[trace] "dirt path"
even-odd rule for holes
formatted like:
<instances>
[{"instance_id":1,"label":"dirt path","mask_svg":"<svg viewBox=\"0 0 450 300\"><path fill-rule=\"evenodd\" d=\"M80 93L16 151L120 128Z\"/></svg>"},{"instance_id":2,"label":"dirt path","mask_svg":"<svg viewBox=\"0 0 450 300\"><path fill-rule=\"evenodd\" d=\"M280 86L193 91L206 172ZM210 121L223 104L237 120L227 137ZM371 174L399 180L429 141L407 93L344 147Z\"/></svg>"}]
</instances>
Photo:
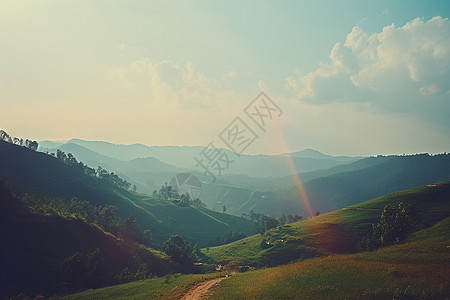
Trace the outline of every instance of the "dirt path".
<instances>
[{"instance_id":1,"label":"dirt path","mask_svg":"<svg viewBox=\"0 0 450 300\"><path fill-rule=\"evenodd\" d=\"M199 283L192 287L182 298L182 300L191 300L208 299L209 289L220 282L225 279L227 279L227 277L221 277L219 278L218 278L202 282Z\"/></svg>"}]
</instances>

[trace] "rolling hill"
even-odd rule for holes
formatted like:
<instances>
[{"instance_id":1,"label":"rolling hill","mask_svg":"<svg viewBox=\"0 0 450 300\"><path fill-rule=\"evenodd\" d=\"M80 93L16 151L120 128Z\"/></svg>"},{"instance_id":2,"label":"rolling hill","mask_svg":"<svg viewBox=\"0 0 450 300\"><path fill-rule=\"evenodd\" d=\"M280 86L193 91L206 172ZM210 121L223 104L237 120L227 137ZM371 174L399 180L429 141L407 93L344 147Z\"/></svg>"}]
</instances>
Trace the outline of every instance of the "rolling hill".
<instances>
[{"instance_id":1,"label":"rolling hill","mask_svg":"<svg viewBox=\"0 0 450 300\"><path fill-rule=\"evenodd\" d=\"M301 261L270 268L266 268L233 274L212 290L211 299L341 299L445 299L449 293L449 264L448 243L450 239L450 181L438 184L420 187L381 197L361 204L284 227L273 230L262 236L254 236L228 245L202 250L206 253L215 254L217 260L226 263L232 261L242 264L253 262L261 266L289 262L297 259ZM346 248L345 243L350 242L352 247L369 228L371 223L376 222L383 207L387 204L397 204L401 201L412 204L420 214L424 228L410 235L405 242L373 251L347 254L335 254L352 250ZM156 299L178 299L192 286L199 282L218 275L195 277L191 275L177 277L165 282L159 279L150 279L143 281L88 291L68 296L67 299L145 299L150 295ZM275 261L276 256L282 260ZM291 256L284 259L286 254Z\"/></svg>"},{"instance_id":2,"label":"rolling hill","mask_svg":"<svg viewBox=\"0 0 450 300\"><path fill-rule=\"evenodd\" d=\"M81 219L70 216L35 212L30 209L4 179L0 181L0 238L2 245L0 252L1 280L0 297L14 296L23 293L31 296L40 295L51 296L55 294L63 294L89 288L96 288L108 285L120 283L118 276L126 269L133 275L144 265L147 273L160 276L172 272L179 272L183 269L170 259L166 254L134 244L127 243L93 225L87 223Z\"/></svg>"},{"instance_id":3,"label":"rolling hill","mask_svg":"<svg viewBox=\"0 0 450 300\"><path fill-rule=\"evenodd\" d=\"M268 266L283 264L300 259L333 254L355 252L361 239L371 228L371 224L376 224L383 209L386 204L396 204L403 202L411 205L419 214L422 226L429 227L450 216L450 181L439 184L419 187L391 194L310 219L276 228L267 232L263 235L256 235L222 246L203 249L205 255L215 261L225 263L232 261L241 265Z\"/></svg>"},{"instance_id":4,"label":"rolling hill","mask_svg":"<svg viewBox=\"0 0 450 300\"><path fill-rule=\"evenodd\" d=\"M225 281L217 288L213 290L212 299L361 299L444 299L448 297L450 290L448 279L450 275L449 266L448 242L450 241L450 218L448 217L429 228L422 230L414 234L404 243L380 249L373 252L364 252L356 254L336 255L307 260L282 266L238 274Z\"/></svg>"},{"instance_id":5,"label":"rolling hill","mask_svg":"<svg viewBox=\"0 0 450 300\"><path fill-rule=\"evenodd\" d=\"M422 185L430 184L436 182L450 180L450 155L446 154L436 155L421 154L409 156L381 156L362 159L351 164L339 166L326 170L298 175L303 179L303 187L314 214L318 211L324 213L332 211L390 193ZM273 191L256 191L235 185L221 184L213 187L205 186L204 191L204 202L212 208L225 204L228 212L235 214L246 213L251 210L278 218L283 214L299 214L306 218L308 216L304 203L305 199L298 185L286 187ZM313 179L306 181L308 176Z\"/></svg>"}]
</instances>

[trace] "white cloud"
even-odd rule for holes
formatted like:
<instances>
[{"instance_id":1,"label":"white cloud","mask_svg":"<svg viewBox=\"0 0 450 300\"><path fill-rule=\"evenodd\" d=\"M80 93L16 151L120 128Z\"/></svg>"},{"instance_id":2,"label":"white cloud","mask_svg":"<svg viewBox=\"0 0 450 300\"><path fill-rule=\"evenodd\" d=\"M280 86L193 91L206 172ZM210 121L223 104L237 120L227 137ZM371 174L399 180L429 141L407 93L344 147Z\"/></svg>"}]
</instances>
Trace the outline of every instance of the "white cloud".
<instances>
[{"instance_id":1,"label":"white cloud","mask_svg":"<svg viewBox=\"0 0 450 300\"><path fill-rule=\"evenodd\" d=\"M224 103L229 103L237 98L237 93L228 87L228 80L235 78L235 72L231 71L226 74L220 79L209 78L199 71L198 71L193 63L189 62L183 65L170 61L153 61L148 58L144 58L133 62L126 67L108 70L108 77L139 98L154 102L181 104L182 106L203 107L219 106Z\"/></svg>"},{"instance_id":2,"label":"white cloud","mask_svg":"<svg viewBox=\"0 0 450 300\"><path fill-rule=\"evenodd\" d=\"M450 88L450 23L447 18L435 17L427 21L417 18L398 28L394 24L384 27L380 33L369 34L357 25L348 35L345 43L336 43L331 52L329 62L320 64L318 69L302 77L289 77L285 86L304 102L315 104L338 102L351 102L389 112L410 112L429 119L433 119L450 126L447 115L450 110L450 103L447 92Z\"/></svg>"}]
</instances>

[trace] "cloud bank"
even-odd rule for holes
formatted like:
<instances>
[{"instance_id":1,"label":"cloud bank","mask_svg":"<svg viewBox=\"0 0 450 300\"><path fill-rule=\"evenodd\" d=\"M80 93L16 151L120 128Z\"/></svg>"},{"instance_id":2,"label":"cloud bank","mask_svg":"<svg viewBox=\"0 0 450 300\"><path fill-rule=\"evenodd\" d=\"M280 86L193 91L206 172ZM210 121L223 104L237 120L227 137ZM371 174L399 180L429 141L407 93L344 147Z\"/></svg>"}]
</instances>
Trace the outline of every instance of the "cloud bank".
<instances>
[{"instance_id":1,"label":"cloud bank","mask_svg":"<svg viewBox=\"0 0 450 300\"><path fill-rule=\"evenodd\" d=\"M360 109L366 108L374 111L396 113L411 113L450 128L450 121L447 116L450 111L450 25L448 18L435 17L427 21L417 18L398 28L394 24L384 27L380 33L367 34L360 26L354 27L347 37L344 43L336 43L331 52L329 62L320 64L318 69L302 77L291 77L287 79L286 87L291 91L303 102L314 104L321 104L337 102L346 103L356 103Z\"/></svg>"}]
</instances>

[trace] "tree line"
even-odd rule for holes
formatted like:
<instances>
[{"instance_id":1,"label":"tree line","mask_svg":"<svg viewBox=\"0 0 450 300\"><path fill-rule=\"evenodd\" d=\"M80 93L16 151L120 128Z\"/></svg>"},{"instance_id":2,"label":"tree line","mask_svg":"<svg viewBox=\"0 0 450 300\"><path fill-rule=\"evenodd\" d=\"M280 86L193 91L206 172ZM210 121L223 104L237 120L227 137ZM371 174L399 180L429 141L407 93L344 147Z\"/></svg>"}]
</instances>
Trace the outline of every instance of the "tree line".
<instances>
[{"instance_id":1,"label":"tree line","mask_svg":"<svg viewBox=\"0 0 450 300\"><path fill-rule=\"evenodd\" d=\"M38 214L45 215L57 215L65 217L74 217L82 220L89 224L95 225L117 237L127 242L134 243L139 243L149 247L154 247L151 230L141 230L137 223L136 217L130 216L122 219L118 213L118 208L112 205L96 206L85 200L73 198L67 203L58 198L53 198L38 194L25 194L20 198L33 211ZM176 261L184 266L194 263L197 258L194 247L192 247L188 241L183 240L180 236L176 235L177 237L172 236L162 245L162 250Z\"/></svg>"},{"instance_id":2,"label":"tree line","mask_svg":"<svg viewBox=\"0 0 450 300\"><path fill-rule=\"evenodd\" d=\"M93 177L97 178L103 182L114 185L121 188L128 190L131 186L131 184L125 180L121 178L113 172L109 172L101 166L98 166L97 169L92 168L86 165L82 162L77 160L74 155L70 153L66 153L60 149L57 149L56 154L52 153L49 154L53 156L60 160L66 164L78 169L87 175Z\"/></svg>"},{"instance_id":3,"label":"tree line","mask_svg":"<svg viewBox=\"0 0 450 300\"><path fill-rule=\"evenodd\" d=\"M0 140L10 143L28 148L34 151L36 151L38 147L38 143L35 141L34 141L27 139L23 140L23 138L13 137L12 139L8 134L8 133L3 130L0 130Z\"/></svg>"},{"instance_id":4,"label":"tree line","mask_svg":"<svg viewBox=\"0 0 450 300\"><path fill-rule=\"evenodd\" d=\"M109 172L100 166L97 167L97 169L91 168L86 165L82 162L78 162L74 155L70 153L66 153L60 149L57 149L56 153L46 153L62 161L67 164L76 168L80 170L85 174L99 179L104 182L115 185L121 188L127 189L127 190L131 187L130 183L123 179L113 172ZM34 151L37 151L38 147L38 142L27 139L20 138L16 137L11 137L5 130L0 130L0 140L16 145L25 147ZM133 191L137 190L135 186L133 186Z\"/></svg>"},{"instance_id":5,"label":"tree line","mask_svg":"<svg viewBox=\"0 0 450 300\"><path fill-rule=\"evenodd\" d=\"M81 200L74 197L69 202L65 202L58 198L53 198L40 194L24 194L21 198L23 202L27 204L34 213L45 215L57 215L65 217L72 217L80 219L89 224L95 225L121 239L128 242L134 242L141 243L147 246L152 246L152 234L150 230L146 230L142 231L138 226L136 218L132 216L123 219L119 214L116 206L110 205L96 206L85 200Z\"/></svg>"}]
</instances>

